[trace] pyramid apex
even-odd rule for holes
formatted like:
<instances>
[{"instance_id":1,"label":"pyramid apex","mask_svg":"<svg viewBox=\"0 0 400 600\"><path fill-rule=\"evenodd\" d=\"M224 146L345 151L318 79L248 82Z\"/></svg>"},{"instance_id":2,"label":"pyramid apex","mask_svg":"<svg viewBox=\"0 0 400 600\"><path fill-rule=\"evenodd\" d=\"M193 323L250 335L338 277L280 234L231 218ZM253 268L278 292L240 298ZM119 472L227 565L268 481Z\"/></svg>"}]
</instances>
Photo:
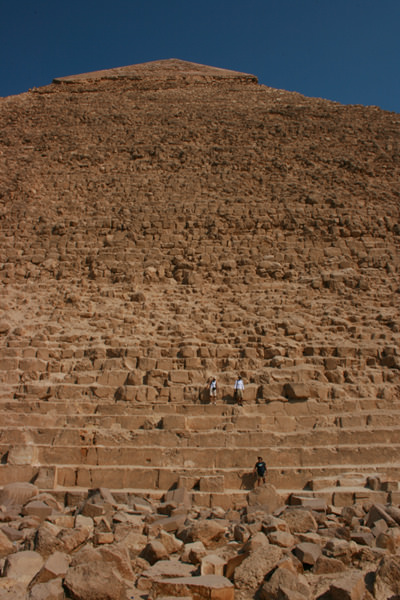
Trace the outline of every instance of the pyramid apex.
<instances>
[{"instance_id":1,"label":"pyramid apex","mask_svg":"<svg viewBox=\"0 0 400 600\"><path fill-rule=\"evenodd\" d=\"M174 58L153 61L127 66L61 77L53 79L53 83L69 83L92 80L115 79L113 80L124 79L140 80L145 79L161 79L216 80L239 79L258 83L257 77L253 75L216 67L208 66Z\"/></svg>"}]
</instances>

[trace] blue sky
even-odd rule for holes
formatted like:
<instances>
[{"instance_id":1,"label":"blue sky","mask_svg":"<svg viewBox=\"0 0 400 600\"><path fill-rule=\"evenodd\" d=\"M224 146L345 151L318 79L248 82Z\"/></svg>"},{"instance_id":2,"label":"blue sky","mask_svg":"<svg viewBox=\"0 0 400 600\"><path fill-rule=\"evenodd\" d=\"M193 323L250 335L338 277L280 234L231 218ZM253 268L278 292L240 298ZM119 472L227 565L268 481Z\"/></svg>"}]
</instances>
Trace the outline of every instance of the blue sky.
<instances>
[{"instance_id":1,"label":"blue sky","mask_svg":"<svg viewBox=\"0 0 400 600\"><path fill-rule=\"evenodd\" d=\"M53 78L86 72L168 58L175 58L255 74L262 84L349 104L377 105L384 109L400 113L400 0L95 0L0 0L0 96L19 94L31 88L50 84Z\"/></svg>"}]
</instances>

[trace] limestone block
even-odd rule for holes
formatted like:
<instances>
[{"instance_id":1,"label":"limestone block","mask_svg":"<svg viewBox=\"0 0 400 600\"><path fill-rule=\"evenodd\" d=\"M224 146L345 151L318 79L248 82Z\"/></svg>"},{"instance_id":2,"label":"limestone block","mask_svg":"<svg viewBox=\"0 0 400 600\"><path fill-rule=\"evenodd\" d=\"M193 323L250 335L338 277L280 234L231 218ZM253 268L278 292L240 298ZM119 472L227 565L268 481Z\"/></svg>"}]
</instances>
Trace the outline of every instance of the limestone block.
<instances>
[{"instance_id":1,"label":"limestone block","mask_svg":"<svg viewBox=\"0 0 400 600\"><path fill-rule=\"evenodd\" d=\"M184 396L184 391L182 387L180 386L175 385L171 385L170 387L169 385L169 397L171 402L175 402L178 403L183 402Z\"/></svg>"},{"instance_id":2,"label":"limestone block","mask_svg":"<svg viewBox=\"0 0 400 600\"><path fill-rule=\"evenodd\" d=\"M215 554L208 554L201 559L200 570L200 575L215 575L224 576L224 568L226 561L222 558Z\"/></svg>"},{"instance_id":3,"label":"limestone block","mask_svg":"<svg viewBox=\"0 0 400 600\"><path fill-rule=\"evenodd\" d=\"M31 358L23 358L25 359L20 359L19 364L19 370L27 372L33 372L31 371L42 373L46 371L47 367L47 362L39 359Z\"/></svg>"},{"instance_id":4,"label":"limestone block","mask_svg":"<svg viewBox=\"0 0 400 600\"><path fill-rule=\"evenodd\" d=\"M198 349L196 346L185 346L180 349L179 353L179 357L182 358L193 358L197 357Z\"/></svg>"},{"instance_id":5,"label":"limestone block","mask_svg":"<svg viewBox=\"0 0 400 600\"><path fill-rule=\"evenodd\" d=\"M258 395L259 386L254 384L246 384L245 387L243 395L243 400L246 402L253 402L257 399L259 394Z\"/></svg>"},{"instance_id":6,"label":"limestone block","mask_svg":"<svg viewBox=\"0 0 400 600\"><path fill-rule=\"evenodd\" d=\"M224 488L224 476L214 476L210 475L205 477L200 477L199 482L199 488L200 492L223 492Z\"/></svg>"},{"instance_id":7,"label":"limestone block","mask_svg":"<svg viewBox=\"0 0 400 600\"><path fill-rule=\"evenodd\" d=\"M225 510L228 510L235 507L238 503L243 506L246 502L244 495L240 497L235 497L237 496L230 493L214 493L216 492L210 494L210 507L219 507Z\"/></svg>"},{"instance_id":8,"label":"limestone block","mask_svg":"<svg viewBox=\"0 0 400 600\"><path fill-rule=\"evenodd\" d=\"M35 479L35 483L39 489L53 489L55 485L56 467L39 467L38 477Z\"/></svg>"},{"instance_id":9,"label":"limestone block","mask_svg":"<svg viewBox=\"0 0 400 600\"><path fill-rule=\"evenodd\" d=\"M189 596L198 600L208 600L212 597L212 600L234 600L234 587L232 583L224 577L217 575L205 575L203 576L191 577L171 578L154 581L150 596L154 598L165 596Z\"/></svg>"},{"instance_id":10,"label":"limestone block","mask_svg":"<svg viewBox=\"0 0 400 600\"><path fill-rule=\"evenodd\" d=\"M311 395L311 389L309 384L301 383L288 383L284 385L284 395L290 400L299 401L303 401L308 399Z\"/></svg>"},{"instance_id":11,"label":"limestone block","mask_svg":"<svg viewBox=\"0 0 400 600\"><path fill-rule=\"evenodd\" d=\"M292 534L299 533L316 532L318 528L318 525L315 519L309 510L302 509L295 509L287 508L281 515L281 517L287 524Z\"/></svg>"},{"instance_id":12,"label":"limestone block","mask_svg":"<svg viewBox=\"0 0 400 600\"><path fill-rule=\"evenodd\" d=\"M37 464L38 460L38 448L32 444L30 445L18 446L14 446L9 449L7 456L7 464L12 466L21 465L28 465Z\"/></svg>"},{"instance_id":13,"label":"limestone block","mask_svg":"<svg viewBox=\"0 0 400 600\"><path fill-rule=\"evenodd\" d=\"M393 491L389 493L389 500L392 505L400 505L400 492L395 492Z\"/></svg>"},{"instance_id":14,"label":"limestone block","mask_svg":"<svg viewBox=\"0 0 400 600\"><path fill-rule=\"evenodd\" d=\"M63 578L67 572L70 562L70 558L67 554L62 552L56 551L47 558L38 574L36 576L33 581L33 585L46 582L58 578Z\"/></svg>"},{"instance_id":15,"label":"limestone block","mask_svg":"<svg viewBox=\"0 0 400 600\"><path fill-rule=\"evenodd\" d=\"M180 478L180 474L177 470L172 468L171 469L160 469L159 472L158 487L161 489L169 489L175 486L179 483Z\"/></svg>"},{"instance_id":16,"label":"limestone block","mask_svg":"<svg viewBox=\"0 0 400 600\"><path fill-rule=\"evenodd\" d=\"M271 544L278 546L282 548L292 548L295 544L295 539L293 535L288 532L282 531L275 531L268 534L268 539Z\"/></svg>"},{"instance_id":17,"label":"limestone block","mask_svg":"<svg viewBox=\"0 0 400 600\"><path fill-rule=\"evenodd\" d=\"M0 504L6 506L14 506L23 505L38 494L38 487L35 485L27 482L21 481L22 482L17 482L6 484L0 492Z\"/></svg>"},{"instance_id":18,"label":"limestone block","mask_svg":"<svg viewBox=\"0 0 400 600\"><path fill-rule=\"evenodd\" d=\"M26 504L23 509L23 515L34 515L38 517L42 521L52 514L53 509L45 503L39 500L32 500Z\"/></svg>"},{"instance_id":19,"label":"limestone block","mask_svg":"<svg viewBox=\"0 0 400 600\"><path fill-rule=\"evenodd\" d=\"M272 513L278 508L279 508L285 504L281 496L271 484L267 483L262 486L258 487L253 490L247 495L247 499L249 506L261 505L262 506L268 507L267 512Z\"/></svg>"},{"instance_id":20,"label":"limestone block","mask_svg":"<svg viewBox=\"0 0 400 600\"><path fill-rule=\"evenodd\" d=\"M185 562L189 562L194 565L198 565L202 559L207 553L206 547L204 545L200 540L196 542L188 543L184 545L184 548L182 554L182 560Z\"/></svg>"},{"instance_id":21,"label":"limestone block","mask_svg":"<svg viewBox=\"0 0 400 600\"><path fill-rule=\"evenodd\" d=\"M278 598L294 600L299 599L297 600L305 599L310 597L310 588L304 576L289 569L279 566L274 572L268 581L264 583L260 591L260 600L269 600L272 598Z\"/></svg>"},{"instance_id":22,"label":"limestone block","mask_svg":"<svg viewBox=\"0 0 400 600\"><path fill-rule=\"evenodd\" d=\"M391 555L383 557L379 564L375 574L374 589L374 597L378 600L384 600L400 594L400 555L389 556Z\"/></svg>"},{"instance_id":23,"label":"limestone block","mask_svg":"<svg viewBox=\"0 0 400 600\"><path fill-rule=\"evenodd\" d=\"M4 567L2 574L4 576L18 580L21 583L28 585L32 579L36 576L42 567L44 562L43 558L38 552L30 551L21 551L17 553L9 555L5 560Z\"/></svg>"},{"instance_id":24,"label":"limestone block","mask_svg":"<svg viewBox=\"0 0 400 600\"><path fill-rule=\"evenodd\" d=\"M168 559L169 555L168 551L163 544L158 538L147 543L147 544L140 555L152 565L161 560Z\"/></svg>"},{"instance_id":25,"label":"limestone block","mask_svg":"<svg viewBox=\"0 0 400 600\"><path fill-rule=\"evenodd\" d=\"M163 545L167 551L168 555L176 553L181 551L184 545L182 541L178 539L172 534L164 530L161 530L157 537L157 538Z\"/></svg>"},{"instance_id":26,"label":"limestone block","mask_svg":"<svg viewBox=\"0 0 400 600\"><path fill-rule=\"evenodd\" d=\"M163 386L167 384L168 378L168 372L156 369L152 370L153 371L148 371L144 379L146 384L150 386Z\"/></svg>"},{"instance_id":27,"label":"limestone block","mask_svg":"<svg viewBox=\"0 0 400 600\"><path fill-rule=\"evenodd\" d=\"M346 491L335 491L332 496L332 501L333 505L337 507L346 506L352 506L354 503L354 491L352 490L348 490Z\"/></svg>"},{"instance_id":28,"label":"limestone block","mask_svg":"<svg viewBox=\"0 0 400 600\"><path fill-rule=\"evenodd\" d=\"M195 358L186 358L185 361L185 369L190 370L196 370L201 369L202 365L202 361L201 358L193 357Z\"/></svg>"},{"instance_id":29,"label":"limestone block","mask_svg":"<svg viewBox=\"0 0 400 600\"><path fill-rule=\"evenodd\" d=\"M19 363L18 358L14 357L16 358L1 358L0 361L0 371L11 371L16 370L18 369L18 365Z\"/></svg>"},{"instance_id":30,"label":"limestone block","mask_svg":"<svg viewBox=\"0 0 400 600\"><path fill-rule=\"evenodd\" d=\"M275 417L274 421L276 425L277 430L281 432L288 432L295 431L297 426L296 420L294 417L286 416L279 416L279 415Z\"/></svg>"},{"instance_id":31,"label":"limestone block","mask_svg":"<svg viewBox=\"0 0 400 600\"><path fill-rule=\"evenodd\" d=\"M114 370L112 371L104 371L101 375L97 377L97 381L98 385L102 386L106 386L117 387L125 384L127 377L126 371L120 371Z\"/></svg>"},{"instance_id":32,"label":"limestone block","mask_svg":"<svg viewBox=\"0 0 400 600\"><path fill-rule=\"evenodd\" d=\"M156 368L157 360L153 358L145 357L141 356L138 360L138 369L142 371L150 371L155 369Z\"/></svg>"},{"instance_id":33,"label":"limestone block","mask_svg":"<svg viewBox=\"0 0 400 600\"><path fill-rule=\"evenodd\" d=\"M165 371L169 371L173 369L173 360L170 358L159 358L157 361L156 365L156 369L159 370Z\"/></svg>"},{"instance_id":34,"label":"limestone block","mask_svg":"<svg viewBox=\"0 0 400 600\"><path fill-rule=\"evenodd\" d=\"M370 528L374 526L376 523L382 519L386 522L389 527L392 527L396 525L396 522L388 512L386 511L384 505L376 504L371 507L365 520L365 525Z\"/></svg>"},{"instance_id":35,"label":"limestone block","mask_svg":"<svg viewBox=\"0 0 400 600\"><path fill-rule=\"evenodd\" d=\"M284 391L284 383L275 382L274 383L264 384L260 385L258 396L266 401L271 402L279 397L283 399Z\"/></svg>"},{"instance_id":36,"label":"limestone block","mask_svg":"<svg viewBox=\"0 0 400 600\"><path fill-rule=\"evenodd\" d=\"M189 383L189 374L187 371L183 370L175 370L169 372L169 378L172 383L177 384L177 383L184 384Z\"/></svg>"},{"instance_id":37,"label":"limestone block","mask_svg":"<svg viewBox=\"0 0 400 600\"><path fill-rule=\"evenodd\" d=\"M303 564L303 565L312 566L316 563L321 554L321 549L319 545L314 543L304 542L296 545L293 551L295 555Z\"/></svg>"},{"instance_id":38,"label":"limestone block","mask_svg":"<svg viewBox=\"0 0 400 600\"><path fill-rule=\"evenodd\" d=\"M127 581L133 578L133 573L129 578L129 573L127 561L122 562L121 558L113 557L111 552L108 556L102 554L104 547L97 549L85 548L75 555L74 559L69 568L64 580L64 584L70 595L81 600L92 598L109 598L109 600L118 600L126 596L127 586Z\"/></svg>"},{"instance_id":39,"label":"limestone block","mask_svg":"<svg viewBox=\"0 0 400 600\"><path fill-rule=\"evenodd\" d=\"M290 494L290 505L295 506L302 506L311 510L323 512L327 510L327 505L323 498L318 497L316 498L307 496L303 496L296 494Z\"/></svg>"},{"instance_id":40,"label":"limestone block","mask_svg":"<svg viewBox=\"0 0 400 600\"><path fill-rule=\"evenodd\" d=\"M260 547L243 560L240 565L236 567L234 574L235 587L239 589L245 589L252 590L257 589L263 581L266 574L272 571L278 564L282 556L282 550L276 546L267 544Z\"/></svg>"},{"instance_id":41,"label":"limestone block","mask_svg":"<svg viewBox=\"0 0 400 600\"><path fill-rule=\"evenodd\" d=\"M187 517L186 513L181 513L168 517L164 517L153 522L154 527L160 531L161 529L168 533L175 532L183 528Z\"/></svg>"},{"instance_id":42,"label":"limestone block","mask_svg":"<svg viewBox=\"0 0 400 600\"><path fill-rule=\"evenodd\" d=\"M0 559L3 558L16 551L17 549L9 538L6 534L6 533L0 530Z\"/></svg>"},{"instance_id":43,"label":"limestone block","mask_svg":"<svg viewBox=\"0 0 400 600\"><path fill-rule=\"evenodd\" d=\"M226 524L222 524L218 520L204 519L200 519L193 522L177 533L177 537L182 540L185 544L199 541L203 543L206 547L216 541L223 539L226 531Z\"/></svg>"},{"instance_id":44,"label":"limestone block","mask_svg":"<svg viewBox=\"0 0 400 600\"><path fill-rule=\"evenodd\" d=\"M349 574L343 574L331 584L329 590L332 600L362 600L366 590L364 579L364 574L359 572L353 572Z\"/></svg>"},{"instance_id":45,"label":"limestone block","mask_svg":"<svg viewBox=\"0 0 400 600\"><path fill-rule=\"evenodd\" d=\"M186 417L183 415L165 415L162 419L161 424L163 429L168 431L170 430L177 429L182 430L186 429Z\"/></svg>"},{"instance_id":46,"label":"limestone block","mask_svg":"<svg viewBox=\"0 0 400 600\"><path fill-rule=\"evenodd\" d=\"M121 475L112 471L107 471L107 475L103 477L103 482L101 472L98 473L98 478L93 479L94 487L101 487L102 485L106 485L111 488L117 489L121 487L141 489L157 489L158 487L159 473L157 469L144 469L138 468L130 469L128 468L124 470L122 478L122 487L121 484Z\"/></svg>"},{"instance_id":47,"label":"limestone block","mask_svg":"<svg viewBox=\"0 0 400 600\"><path fill-rule=\"evenodd\" d=\"M46 582L34 584L30 590L30 600L62 600L65 598L62 578L55 578L57 579L52 579Z\"/></svg>"},{"instance_id":48,"label":"limestone block","mask_svg":"<svg viewBox=\"0 0 400 600\"><path fill-rule=\"evenodd\" d=\"M349 564L352 555L353 549L349 541L333 538L332 538L327 541L323 550L323 554L330 558L334 558L339 559L345 564Z\"/></svg>"},{"instance_id":49,"label":"limestone block","mask_svg":"<svg viewBox=\"0 0 400 600\"><path fill-rule=\"evenodd\" d=\"M318 574L329 574L334 573L343 572L346 568L345 564L339 559L331 558L321 555L317 560L313 568L313 573Z\"/></svg>"}]
</instances>

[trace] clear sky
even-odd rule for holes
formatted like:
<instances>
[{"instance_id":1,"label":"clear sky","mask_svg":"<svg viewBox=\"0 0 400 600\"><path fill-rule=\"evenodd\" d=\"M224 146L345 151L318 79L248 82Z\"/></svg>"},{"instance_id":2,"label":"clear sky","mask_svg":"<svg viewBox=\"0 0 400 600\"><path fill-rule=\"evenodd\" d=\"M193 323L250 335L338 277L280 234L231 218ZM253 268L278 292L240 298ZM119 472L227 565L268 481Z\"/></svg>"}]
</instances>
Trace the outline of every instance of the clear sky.
<instances>
[{"instance_id":1,"label":"clear sky","mask_svg":"<svg viewBox=\"0 0 400 600\"><path fill-rule=\"evenodd\" d=\"M400 0L67 0L0 0L0 97L16 94L51 83L52 78L162 59L173 58L255 74L261 84L349 104L377 105L384 109L400 113Z\"/></svg>"}]
</instances>

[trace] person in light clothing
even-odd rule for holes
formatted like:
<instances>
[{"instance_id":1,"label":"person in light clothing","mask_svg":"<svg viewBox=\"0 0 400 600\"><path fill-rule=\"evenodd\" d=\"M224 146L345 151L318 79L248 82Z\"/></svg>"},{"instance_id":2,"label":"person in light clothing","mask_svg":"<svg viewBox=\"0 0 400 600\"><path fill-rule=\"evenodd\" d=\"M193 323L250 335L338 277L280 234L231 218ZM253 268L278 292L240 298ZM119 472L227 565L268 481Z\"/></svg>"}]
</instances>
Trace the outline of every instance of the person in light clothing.
<instances>
[{"instance_id":1,"label":"person in light clothing","mask_svg":"<svg viewBox=\"0 0 400 600\"><path fill-rule=\"evenodd\" d=\"M217 383L216 378L213 378L210 383L209 387L209 391L210 401L212 404L216 404L217 392Z\"/></svg>"},{"instance_id":2,"label":"person in light clothing","mask_svg":"<svg viewBox=\"0 0 400 600\"><path fill-rule=\"evenodd\" d=\"M244 384L242 379L240 375L239 375L234 385L234 395L236 402L237 400L238 405L242 406L243 404L243 400Z\"/></svg>"}]
</instances>

